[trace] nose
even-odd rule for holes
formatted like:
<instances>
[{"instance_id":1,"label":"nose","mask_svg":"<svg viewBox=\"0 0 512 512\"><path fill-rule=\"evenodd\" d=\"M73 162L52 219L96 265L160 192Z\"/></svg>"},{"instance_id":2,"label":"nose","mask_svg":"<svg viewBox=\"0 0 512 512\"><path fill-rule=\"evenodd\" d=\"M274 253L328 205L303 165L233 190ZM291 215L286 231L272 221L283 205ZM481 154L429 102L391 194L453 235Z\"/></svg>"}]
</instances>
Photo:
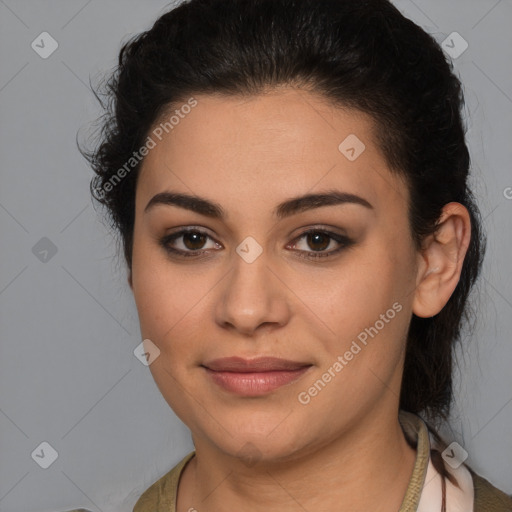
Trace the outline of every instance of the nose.
<instances>
[{"instance_id":1,"label":"nose","mask_svg":"<svg viewBox=\"0 0 512 512\"><path fill-rule=\"evenodd\" d=\"M290 313L288 298L290 293L287 287L270 266L264 253L254 261L248 262L235 254L231 271L227 274L220 287L215 310L216 322L222 327L249 336L255 335L259 331L276 329L285 325L289 321Z\"/></svg>"}]
</instances>

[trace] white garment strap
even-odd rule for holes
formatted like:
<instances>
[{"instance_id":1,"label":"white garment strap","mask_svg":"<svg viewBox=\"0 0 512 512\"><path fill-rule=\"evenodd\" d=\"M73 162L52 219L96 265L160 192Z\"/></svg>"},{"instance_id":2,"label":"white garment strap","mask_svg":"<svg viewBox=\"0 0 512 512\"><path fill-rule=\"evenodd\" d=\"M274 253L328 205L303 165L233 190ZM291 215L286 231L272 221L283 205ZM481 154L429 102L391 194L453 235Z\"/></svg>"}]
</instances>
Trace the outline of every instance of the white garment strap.
<instances>
[{"instance_id":1,"label":"white garment strap","mask_svg":"<svg viewBox=\"0 0 512 512\"><path fill-rule=\"evenodd\" d=\"M456 480L460 488L457 487L445 477L446 487L446 512L474 512L474 489L472 476L468 469L462 464L455 469L445 462L444 463L446 469ZM435 468L429 456L426 476L418 507L417 512L440 512L442 505L442 478ZM437 448L437 442L430 436L431 447Z\"/></svg>"}]
</instances>

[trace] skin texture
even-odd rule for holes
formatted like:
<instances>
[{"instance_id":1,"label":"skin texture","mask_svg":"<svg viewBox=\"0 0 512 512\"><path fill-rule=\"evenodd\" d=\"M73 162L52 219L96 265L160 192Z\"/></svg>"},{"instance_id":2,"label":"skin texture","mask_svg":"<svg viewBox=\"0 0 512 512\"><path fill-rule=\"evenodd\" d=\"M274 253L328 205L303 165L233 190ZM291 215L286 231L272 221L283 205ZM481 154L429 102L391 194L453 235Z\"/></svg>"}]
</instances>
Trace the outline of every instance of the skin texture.
<instances>
[{"instance_id":1,"label":"skin texture","mask_svg":"<svg viewBox=\"0 0 512 512\"><path fill-rule=\"evenodd\" d=\"M406 442L398 421L398 408L406 335L412 313L425 317L436 315L446 303L458 282L470 234L469 214L463 206L453 202L445 207L438 232L427 239L421 252L414 248L408 221L408 194L406 184L390 170L374 139L374 121L363 113L336 108L314 93L286 87L251 97L197 95L198 104L146 155L137 184L132 273L129 278L138 310L142 337L151 340L161 351L149 368L166 401L191 431L197 454L186 467L179 485L178 512L195 508L198 512L243 509L258 511L338 510L363 511L397 511L402 501L414 466L415 452ZM250 359L270 355L314 365L298 380L261 397L241 397L225 391L212 382L200 364L216 358L236 355ZM271 213L278 204L292 197L334 189L363 197L373 208L352 204L324 206L279 219ZM298 402L298 394L309 389L349 348L360 333L377 322L397 302L401 308L307 405ZM228 214L224 220L210 218L176 206L156 205L145 213L144 207L155 194L165 191L193 194L219 204ZM191 253L195 247L207 252L196 258L170 256L158 242L163 236L190 225L208 233L201 244L182 236L170 245ZM310 260L298 257L341 247L334 239L313 243L301 234L310 228L348 236L354 242L331 256ZM337 148L348 135L355 134L367 148L352 162ZM249 264L235 250L247 236L255 238L263 252Z\"/></svg>"}]
</instances>

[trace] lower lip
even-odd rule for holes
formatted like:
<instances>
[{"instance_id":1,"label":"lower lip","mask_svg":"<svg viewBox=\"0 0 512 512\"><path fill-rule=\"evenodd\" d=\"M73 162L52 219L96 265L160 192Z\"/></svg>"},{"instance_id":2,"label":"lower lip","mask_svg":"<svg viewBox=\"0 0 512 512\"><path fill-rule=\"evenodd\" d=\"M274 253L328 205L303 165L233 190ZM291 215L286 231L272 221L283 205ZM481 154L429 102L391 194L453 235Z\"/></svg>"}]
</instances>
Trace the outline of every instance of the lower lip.
<instances>
[{"instance_id":1,"label":"lower lip","mask_svg":"<svg viewBox=\"0 0 512 512\"><path fill-rule=\"evenodd\" d=\"M295 370L269 371L265 372L243 373L215 371L205 367L207 373L215 383L224 389L233 393L244 396L260 396L273 391L287 384L294 382L307 372L312 367L308 366Z\"/></svg>"}]
</instances>

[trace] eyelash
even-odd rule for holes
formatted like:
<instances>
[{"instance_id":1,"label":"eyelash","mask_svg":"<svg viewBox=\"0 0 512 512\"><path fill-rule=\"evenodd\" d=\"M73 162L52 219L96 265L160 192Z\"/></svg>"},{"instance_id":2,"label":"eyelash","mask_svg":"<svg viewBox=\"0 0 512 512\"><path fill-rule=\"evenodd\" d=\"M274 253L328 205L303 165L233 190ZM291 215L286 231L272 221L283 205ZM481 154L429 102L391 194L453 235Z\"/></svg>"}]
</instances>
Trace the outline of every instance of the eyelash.
<instances>
[{"instance_id":1,"label":"eyelash","mask_svg":"<svg viewBox=\"0 0 512 512\"><path fill-rule=\"evenodd\" d=\"M324 235L340 244L339 248L327 252L313 251L298 251L297 257L309 260L317 260L335 255L354 244L354 241L344 235L340 235L335 233L317 228L313 228L303 232L293 240L294 245L309 234L319 234ZM194 233L211 238L207 233L197 228L189 228L163 237L158 242L168 254L172 256L183 257L199 257L209 250L192 250L184 251L170 247L170 244L184 235L190 233Z\"/></svg>"}]
</instances>

